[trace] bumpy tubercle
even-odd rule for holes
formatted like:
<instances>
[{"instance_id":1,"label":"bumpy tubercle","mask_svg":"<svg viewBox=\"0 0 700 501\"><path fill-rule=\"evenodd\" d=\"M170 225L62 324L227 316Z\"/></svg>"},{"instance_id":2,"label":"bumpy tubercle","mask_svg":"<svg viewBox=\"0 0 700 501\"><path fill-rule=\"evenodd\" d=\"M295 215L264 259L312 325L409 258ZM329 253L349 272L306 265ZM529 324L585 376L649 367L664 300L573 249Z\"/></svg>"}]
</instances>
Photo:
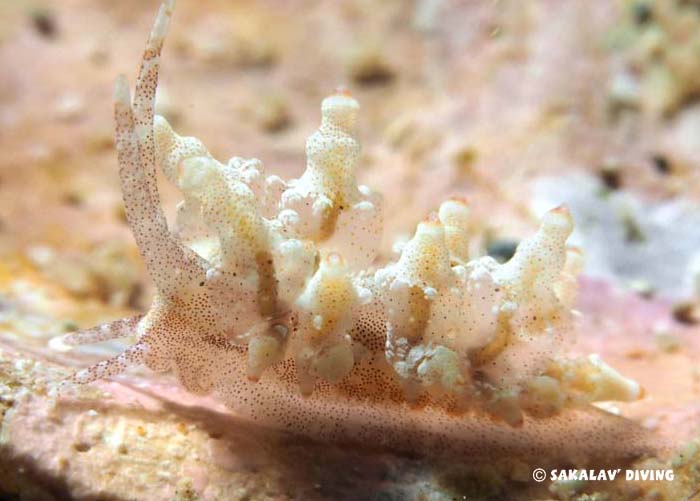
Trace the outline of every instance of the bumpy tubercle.
<instances>
[{"instance_id":1,"label":"bumpy tubercle","mask_svg":"<svg viewBox=\"0 0 700 501\"><path fill-rule=\"evenodd\" d=\"M382 228L381 197L356 182L354 171L361 152L357 134L358 102L346 92L337 92L323 101L321 127L307 140L307 169L299 179L287 182L276 176L266 176L260 161L234 158L225 164L214 159L200 140L178 136L164 119L153 113L161 46L172 10L172 2L164 3L151 33L132 101L124 77L118 79L115 103L116 141L127 216L158 293L148 314L65 336L66 344L83 344L138 333L138 341L121 355L75 374L73 382L87 383L122 372L127 366L143 364L157 371L173 371L190 392L212 393L238 412L263 423L325 439L373 441L400 448L468 451L480 446L475 434L487 432L505 447L527 449L527 440L542 441L547 429L559 429L591 412L586 405L599 400L634 400L642 396L641 388L594 356L571 360L561 351L572 328L577 273L581 270L581 252L565 245L574 225L567 208L559 207L546 213L536 234L521 243L511 261L501 265L488 256L469 260L473 224L467 202L455 198L442 203L437 213L420 223L396 262L379 267L375 262ZM183 194L175 230L169 230L159 201L155 175L156 164ZM638 429L593 413L588 425L599 434L625 432L630 452L644 449ZM527 422L522 440L504 430ZM574 450L554 440L561 450Z\"/></svg>"}]
</instances>

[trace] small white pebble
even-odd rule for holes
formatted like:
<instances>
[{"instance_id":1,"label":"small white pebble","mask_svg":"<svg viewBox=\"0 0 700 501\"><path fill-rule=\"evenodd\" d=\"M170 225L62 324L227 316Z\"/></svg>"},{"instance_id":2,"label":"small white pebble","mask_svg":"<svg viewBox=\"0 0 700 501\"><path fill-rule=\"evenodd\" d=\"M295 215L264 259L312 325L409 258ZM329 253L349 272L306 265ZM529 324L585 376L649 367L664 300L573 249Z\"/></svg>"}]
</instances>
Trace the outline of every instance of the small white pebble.
<instances>
[{"instance_id":1,"label":"small white pebble","mask_svg":"<svg viewBox=\"0 0 700 501\"><path fill-rule=\"evenodd\" d=\"M62 96L55 102L54 109L57 117L63 120L72 120L80 117L83 113L85 109L85 103L81 96L70 93Z\"/></svg>"}]
</instances>

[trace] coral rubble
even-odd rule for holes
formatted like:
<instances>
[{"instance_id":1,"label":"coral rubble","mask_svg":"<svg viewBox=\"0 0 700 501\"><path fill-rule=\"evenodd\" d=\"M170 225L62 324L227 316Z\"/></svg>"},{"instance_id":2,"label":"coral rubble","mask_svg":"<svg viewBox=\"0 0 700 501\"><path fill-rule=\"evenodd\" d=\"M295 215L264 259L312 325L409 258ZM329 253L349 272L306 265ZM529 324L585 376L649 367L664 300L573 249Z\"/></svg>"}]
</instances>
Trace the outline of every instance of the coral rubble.
<instances>
[{"instance_id":1,"label":"coral rubble","mask_svg":"<svg viewBox=\"0 0 700 501\"><path fill-rule=\"evenodd\" d=\"M235 157L223 164L214 158L198 138L178 136L163 117L153 115L162 44L172 12L172 2L163 4L147 44L132 100L125 77L118 78L115 95L116 145L127 218L158 293L147 314L67 335L63 341L75 345L138 334L138 341L117 357L76 373L72 379L80 384L115 375L132 365L142 364L155 371L173 371L187 390L200 394L212 393L240 413L260 423L324 439L355 440L407 449L469 451L489 419L539 429L563 427L572 416L591 415L591 436L610 426L627 439L624 446L631 455L644 450L638 429L613 416L603 419L587 404L605 400L635 401L643 392L637 383L620 375L596 356L569 358L564 354L576 314L572 310L582 255L565 244L574 224L566 207L554 208L543 217L539 231L521 243L508 263L470 255L472 218L467 201L446 200L435 213L420 223L395 263L375 263L382 230L382 200L373 190L357 184L354 172L361 153L357 132L358 103L348 92L340 90L323 101L321 127L306 141L307 167L301 178L288 180L266 175L261 161ZM182 194L174 229L169 227L160 204L156 180L157 165ZM492 436L494 445L515 450L529 447L506 436ZM549 447L572 450L565 437L558 437Z\"/></svg>"},{"instance_id":2,"label":"coral rubble","mask_svg":"<svg viewBox=\"0 0 700 501\"><path fill-rule=\"evenodd\" d=\"M621 4L628 15L628 22L618 35L619 41L626 51L624 69L616 74L611 86L611 98L616 102L640 107L652 113L669 115L677 112L697 97L700 91L700 18L697 2L687 1L666 1L626 0Z\"/></svg>"}]
</instances>

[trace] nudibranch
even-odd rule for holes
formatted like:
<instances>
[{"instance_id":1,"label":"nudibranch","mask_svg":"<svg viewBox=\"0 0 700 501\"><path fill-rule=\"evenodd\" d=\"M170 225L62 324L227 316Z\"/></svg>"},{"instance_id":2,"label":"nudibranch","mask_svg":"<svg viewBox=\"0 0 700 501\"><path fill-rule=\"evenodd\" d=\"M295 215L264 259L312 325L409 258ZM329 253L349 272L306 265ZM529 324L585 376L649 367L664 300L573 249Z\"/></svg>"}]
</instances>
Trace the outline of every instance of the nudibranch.
<instances>
[{"instance_id":1,"label":"nudibranch","mask_svg":"<svg viewBox=\"0 0 700 501\"><path fill-rule=\"evenodd\" d=\"M357 126L359 103L345 90L322 100L320 128L306 141L307 167L301 178L288 181L266 173L261 161L235 157L224 164L213 157L199 139L179 136L154 110L160 55L174 3L163 3L146 46L133 98L125 77L118 77L115 94L116 147L127 219L157 291L148 313L64 336L70 346L137 334L137 341L119 355L74 374L74 383L88 383L115 375L136 364L157 371L172 371L187 390L196 394L212 394L241 415L266 425L326 440L349 440L407 450L446 451L472 455L490 447L504 452L546 450L566 453L615 436L630 455L644 450L640 432L627 421L589 407L595 401L633 401L643 394L639 385L619 374L596 356L567 359L562 349L570 336L581 254L565 244L573 228L572 217L564 206L545 213L538 231L519 245L513 258L505 264L468 254L474 225L468 202L450 198L418 226L394 263L376 263L382 228L382 198L368 187L356 184L355 169L360 156ZM171 229L161 207L156 180L157 166L183 194Z\"/></svg>"}]
</instances>

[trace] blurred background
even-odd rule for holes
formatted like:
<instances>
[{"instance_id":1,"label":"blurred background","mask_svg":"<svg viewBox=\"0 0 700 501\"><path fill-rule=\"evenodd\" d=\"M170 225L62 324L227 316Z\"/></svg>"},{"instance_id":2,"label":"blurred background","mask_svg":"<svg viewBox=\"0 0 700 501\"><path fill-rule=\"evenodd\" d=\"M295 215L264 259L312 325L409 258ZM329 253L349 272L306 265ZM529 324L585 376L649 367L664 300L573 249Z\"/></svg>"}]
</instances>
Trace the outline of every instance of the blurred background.
<instances>
[{"instance_id":1,"label":"blurred background","mask_svg":"<svg viewBox=\"0 0 700 501\"><path fill-rule=\"evenodd\" d=\"M698 433L700 388L697 291L700 287L700 1L694 0L463 0L311 1L179 0L163 54L157 108L181 135L196 135L222 162L233 156L260 158L268 172L295 178L305 169L304 140L318 127L320 100L339 86L347 87L361 103L360 136L364 148L357 178L385 195L386 221L382 259L391 259L394 244L408 238L417 224L449 196L467 197L478 222L474 228L476 252L508 260L520 239L534 231L542 212L565 202L572 209L577 229L570 242L583 248L586 260L580 307L588 320L583 351L598 350L614 367L642 381L655 398L630 407L630 415L679 428L687 437ZM60 333L143 310L151 299L148 280L125 221L112 136L112 87L119 72L134 81L145 39L160 2L153 0L0 1L0 342L28 352L47 354L47 340ZM178 199L173 188L161 179L161 197L170 215Z\"/></svg>"},{"instance_id":2,"label":"blurred background","mask_svg":"<svg viewBox=\"0 0 700 501\"><path fill-rule=\"evenodd\" d=\"M501 0L450 2L445 0L316 2L308 1L180 1L165 49L157 107L182 135L196 135L221 161L233 156L261 158L268 171L292 178L304 171L304 140L318 124L320 100L338 86L348 87L362 104L361 138L364 150L358 178L386 194L388 218L384 246L387 257L395 240L408 238L415 224L449 195L468 197L478 218L483 251L506 257L543 211L564 202L573 210L579 231L572 242L585 248L588 273L612 278L642 291L684 299L693 294L693 255L700 244L700 218L696 204L700 158L700 3L691 0L555 1L524 2ZM116 74L125 73L133 82L144 42L158 1L0 1L0 219L0 253L21 255L76 293L121 303L137 294L117 288L136 286L141 275L131 239L124 223L112 135L111 92ZM163 200L171 212L176 199L171 188L162 183ZM119 279L109 276L110 259L119 261Z\"/></svg>"}]
</instances>

